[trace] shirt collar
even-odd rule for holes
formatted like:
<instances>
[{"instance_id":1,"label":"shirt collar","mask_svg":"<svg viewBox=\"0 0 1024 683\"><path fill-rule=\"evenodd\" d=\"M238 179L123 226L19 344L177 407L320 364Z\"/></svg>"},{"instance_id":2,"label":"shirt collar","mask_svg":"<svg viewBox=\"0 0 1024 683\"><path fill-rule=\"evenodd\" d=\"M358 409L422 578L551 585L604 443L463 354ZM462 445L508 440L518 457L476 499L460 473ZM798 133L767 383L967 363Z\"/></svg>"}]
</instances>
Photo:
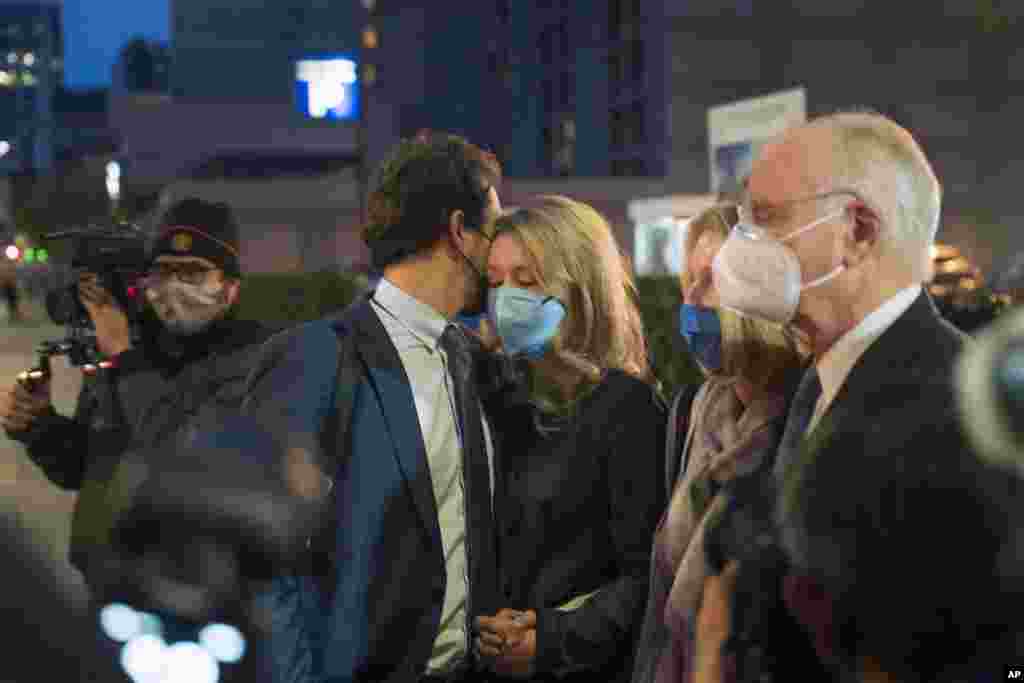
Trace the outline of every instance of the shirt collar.
<instances>
[{"instance_id":1,"label":"shirt collar","mask_svg":"<svg viewBox=\"0 0 1024 683\"><path fill-rule=\"evenodd\" d=\"M822 407L828 406L837 394L844 381L864 352L901 316L907 311L923 290L920 285L913 285L900 291L867 316L857 325L841 337L821 358L816 364L822 387L822 394L819 402Z\"/></svg>"},{"instance_id":2,"label":"shirt collar","mask_svg":"<svg viewBox=\"0 0 1024 683\"><path fill-rule=\"evenodd\" d=\"M431 348L435 348L449 322L446 318L433 308L410 295L383 277L376 287L373 297L376 302L408 328L410 332Z\"/></svg>"}]
</instances>

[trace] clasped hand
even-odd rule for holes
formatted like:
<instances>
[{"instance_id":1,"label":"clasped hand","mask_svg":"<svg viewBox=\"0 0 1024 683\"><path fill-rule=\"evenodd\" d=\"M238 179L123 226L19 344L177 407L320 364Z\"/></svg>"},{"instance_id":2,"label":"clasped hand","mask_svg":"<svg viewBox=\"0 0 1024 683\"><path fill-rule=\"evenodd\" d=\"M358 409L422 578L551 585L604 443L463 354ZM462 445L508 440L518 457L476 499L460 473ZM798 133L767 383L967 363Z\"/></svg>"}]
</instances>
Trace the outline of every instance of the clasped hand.
<instances>
[{"instance_id":1,"label":"clasped hand","mask_svg":"<svg viewBox=\"0 0 1024 683\"><path fill-rule=\"evenodd\" d=\"M477 617L476 622L478 634L475 643L478 655L488 668L498 675L514 677L529 677L533 673L537 647L536 638L537 614L532 610L520 611L504 608L492 617Z\"/></svg>"}]
</instances>

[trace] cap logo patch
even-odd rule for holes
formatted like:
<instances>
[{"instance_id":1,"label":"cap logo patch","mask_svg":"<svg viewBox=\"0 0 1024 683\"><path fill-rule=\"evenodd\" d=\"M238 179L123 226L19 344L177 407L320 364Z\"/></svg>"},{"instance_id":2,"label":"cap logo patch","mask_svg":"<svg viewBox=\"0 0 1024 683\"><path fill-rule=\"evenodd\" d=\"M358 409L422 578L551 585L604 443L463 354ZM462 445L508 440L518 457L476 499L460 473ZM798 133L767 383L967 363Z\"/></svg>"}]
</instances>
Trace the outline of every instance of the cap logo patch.
<instances>
[{"instance_id":1,"label":"cap logo patch","mask_svg":"<svg viewBox=\"0 0 1024 683\"><path fill-rule=\"evenodd\" d=\"M187 252L191 249L193 238L188 232L177 232L172 238L171 245L173 250L177 252Z\"/></svg>"}]
</instances>

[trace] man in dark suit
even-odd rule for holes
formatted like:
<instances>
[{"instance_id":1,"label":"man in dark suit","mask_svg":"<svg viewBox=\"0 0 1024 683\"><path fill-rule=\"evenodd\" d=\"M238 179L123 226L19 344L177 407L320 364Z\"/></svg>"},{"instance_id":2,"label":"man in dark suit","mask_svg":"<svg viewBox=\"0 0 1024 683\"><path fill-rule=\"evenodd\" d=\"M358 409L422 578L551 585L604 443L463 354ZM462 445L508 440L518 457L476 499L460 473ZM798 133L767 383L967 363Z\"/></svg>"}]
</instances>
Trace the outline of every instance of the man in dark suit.
<instances>
[{"instance_id":1,"label":"man in dark suit","mask_svg":"<svg viewBox=\"0 0 1024 683\"><path fill-rule=\"evenodd\" d=\"M774 470L784 480L798 463L803 441L825 423L840 423L851 409L872 400L880 380L922 383L926 379L947 378L964 336L940 318L922 285L932 277L931 252L939 222L941 188L923 151L907 130L880 114L850 111L814 119L764 145L749 177L740 219L745 229L735 230L716 260L715 279L723 305L793 326L807 339L814 361L795 396Z\"/></svg>"},{"instance_id":2,"label":"man in dark suit","mask_svg":"<svg viewBox=\"0 0 1024 683\"><path fill-rule=\"evenodd\" d=\"M789 130L763 146L748 179L738 227L723 244L712 269L722 305L793 327L808 344L813 360L794 395L774 465L774 480L764 486L778 489L782 506L800 498L809 468L826 464L841 452L831 446L836 435L870 429L875 421L864 406L875 406L898 385L904 398L921 393L932 407L954 404L952 370L965 336L941 319L923 286L932 277L931 250L939 223L941 188L924 153L908 131L886 117L871 112L848 112L825 116ZM707 659L699 655L697 680L712 680L719 661L717 643L698 638L698 652L712 653ZM879 452L865 453L859 466L869 468L880 457L900 458L896 436L888 443L884 434L870 443ZM704 606L728 603L712 599L720 591L722 576L706 585ZM955 413L935 410L934 429L947 428ZM777 518L784 537L792 532L792 516ZM770 580L783 580L787 567L778 566ZM746 559L737 566L740 576L754 564ZM848 448L841 456L855 460L861 455ZM826 663L832 657L815 644ZM862 489L860 495L875 496L877 491ZM767 643L754 642L763 655ZM751 623L738 628L751 629L758 625Z\"/></svg>"},{"instance_id":3,"label":"man in dark suit","mask_svg":"<svg viewBox=\"0 0 1024 683\"><path fill-rule=\"evenodd\" d=\"M309 575L283 575L262 602L273 616L270 642L276 681L371 681L375 682L468 681L482 675L471 650L473 617L497 610L497 575L492 500L497 457L473 385L468 340L453 321L458 313L480 313L486 293L485 273L493 223L501 211L496 188L502 174L496 158L457 136L434 135L403 141L383 167L370 198L365 237L375 265L384 274L374 290L337 317L308 324L271 339L251 379L243 411L270 427L293 453L305 451L318 457L331 486L326 560ZM348 425L334 425L348 401Z\"/></svg>"}]
</instances>

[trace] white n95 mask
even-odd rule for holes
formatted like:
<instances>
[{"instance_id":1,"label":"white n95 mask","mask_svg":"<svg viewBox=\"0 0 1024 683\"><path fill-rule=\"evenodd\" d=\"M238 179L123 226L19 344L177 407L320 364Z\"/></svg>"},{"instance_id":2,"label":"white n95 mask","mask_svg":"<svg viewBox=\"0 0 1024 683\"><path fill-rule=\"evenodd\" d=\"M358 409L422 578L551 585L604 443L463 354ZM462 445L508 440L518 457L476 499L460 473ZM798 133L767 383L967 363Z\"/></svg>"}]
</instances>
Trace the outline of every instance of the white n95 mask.
<instances>
[{"instance_id":1,"label":"white n95 mask","mask_svg":"<svg viewBox=\"0 0 1024 683\"><path fill-rule=\"evenodd\" d=\"M805 290L821 285L839 275L846 267L841 263L828 273L810 282L803 283L800 263L796 255L785 243L823 223L842 214L840 209L793 231L781 238L774 238L761 227L741 221L731 231L712 263L713 282L719 296L720 305L740 314L782 324L790 323L796 313L801 293Z\"/></svg>"}]
</instances>

